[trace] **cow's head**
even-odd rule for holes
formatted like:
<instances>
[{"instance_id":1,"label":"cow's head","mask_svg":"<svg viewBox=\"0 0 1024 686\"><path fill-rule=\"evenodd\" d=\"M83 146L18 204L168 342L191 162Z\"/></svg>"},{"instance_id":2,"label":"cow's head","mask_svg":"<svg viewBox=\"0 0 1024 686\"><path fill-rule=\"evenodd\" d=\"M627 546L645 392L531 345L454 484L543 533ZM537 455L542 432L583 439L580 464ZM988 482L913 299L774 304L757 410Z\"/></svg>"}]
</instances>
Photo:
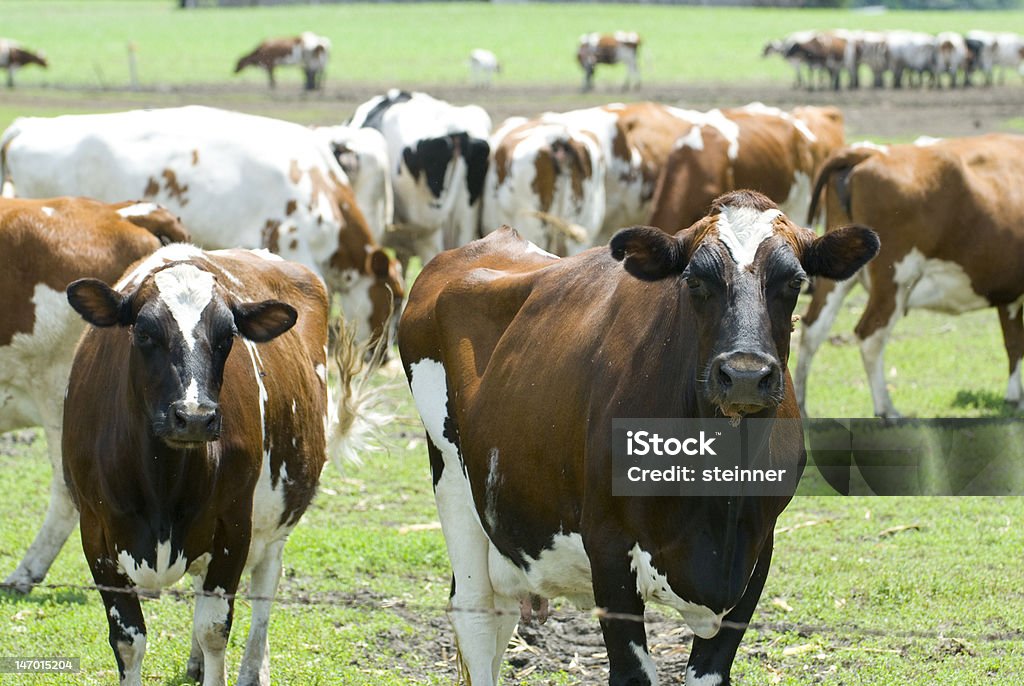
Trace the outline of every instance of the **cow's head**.
<instances>
[{"instance_id":1,"label":"cow's head","mask_svg":"<svg viewBox=\"0 0 1024 686\"><path fill-rule=\"evenodd\" d=\"M216 440L222 431L219 400L225 365L236 335L261 344L289 331L298 316L294 307L280 301L238 302L220 286L213 274L192 262L174 262L152 271L137 285L125 286L131 292L121 292L96 279L79 279L66 288L70 304L87 322L98 327L124 326L129 330L130 349L127 381L132 399L146 415L153 435L172 448L185 448Z\"/></svg>"},{"instance_id":2,"label":"cow's head","mask_svg":"<svg viewBox=\"0 0 1024 686\"><path fill-rule=\"evenodd\" d=\"M716 199L708 216L673 236L651 227L635 227L619 231L611 241L611 252L632 276L644 280L675 278L691 303L695 318L702 403L708 409L733 418L774 409L783 399L792 325L792 315L801 289L809 275L838 280L849 278L879 251L879 239L873 231L863 226L847 226L820 236L789 221L766 196L750 191L735 191Z\"/></svg>"}]
</instances>

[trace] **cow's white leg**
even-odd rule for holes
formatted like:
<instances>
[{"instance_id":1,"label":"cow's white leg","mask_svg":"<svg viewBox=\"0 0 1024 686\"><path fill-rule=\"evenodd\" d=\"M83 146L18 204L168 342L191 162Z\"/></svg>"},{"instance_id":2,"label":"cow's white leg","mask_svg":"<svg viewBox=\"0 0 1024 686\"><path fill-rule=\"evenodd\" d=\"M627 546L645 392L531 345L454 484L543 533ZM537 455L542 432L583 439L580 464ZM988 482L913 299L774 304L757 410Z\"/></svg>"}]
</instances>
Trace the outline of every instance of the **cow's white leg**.
<instances>
[{"instance_id":1,"label":"cow's white leg","mask_svg":"<svg viewBox=\"0 0 1024 686\"><path fill-rule=\"evenodd\" d=\"M869 300L857 332L860 339L860 349L872 396L875 415L884 418L897 418L901 416L895 408L885 382L884 357L884 349L893 328L906 311L907 299L912 286L904 283L894 284L893 308L887 319L878 326L865 335L867 328L863 326L866 320L870 320L875 299L874 294Z\"/></svg>"},{"instance_id":2,"label":"cow's white leg","mask_svg":"<svg viewBox=\"0 0 1024 686\"><path fill-rule=\"evenodd\" d=\"M807 312L804 316L801 330L796 372L793 381L798 404L802 414L806 416L806 394L810 367L814 356L827 337L841 309L842 303L855 284L855 277L839 282L819 278L815 286L815 291Z\"/></svg>"},{"instance_id":3,"label":"cow's white leg","mask_svg":"<svg viewBox=\"0 0 1024 686\"><path fill-rule=\"evenodd\" d=\"M516 627L520 613L518 600L507 596L495 595L494 606L497 613L495 620L495 651L492 666L492 671L495 683L498 682L504 653L507 648L512 635Z\"/></svg>"},{"instance_id":4,"label":"cow's white leg","mask_svg":"<svg viewBox=\"0 0 1024 686\"><path fill-rule=\"evenodd\" d=\"M187 663L186 674L189 678L201 683L203 678L203 652L198 640L196 629L198 622L198 613L199 605L196 601L194 608L190 655ZM194 577L193 586L197 600L202 595L203 577L201 576Z\"/></svg>"},{"instance_id":5,"label":"cow's white leg","mask_svg":"<svg viewBox=\"0 0 1024 686\"><path fill-rule=\"evenodd\" d=\"M238 682L239 686L250 684L268 686L270 682L268 629L272 600L276 593L282 568L283 550L286 540L279 540L268 545L262 560L253 568L250 593L253 597L251 625L240 670Z\"/></svg>"},{"instance_id":6,"label":"cow's white leg","mask_svg":"<svg viewBox=\"0 0 1024 686\"><path fill-rule=\"evenodd\" d=\"M1022 317L1022 307L1019 302L1009 306L1001 306L997 308L1009 365L1009 378L1005 398L1006 403L1016 404L1020 408L1024 408L1024 393L1022 393L1021 370L1022 355L1024 355L1024 317Z\"/></svg>"},{"instance_id":7,"label":"cow's white leg","mask_svg":"<svg viewBox=\"0 0 1024 686\"><path fill-rule=\"evenodd\" d=\"M51 467L50 495L46 515L42 526L18 567L5 579L4 584L19 592L28 593L35 583L42 581L78 520L78 513L71 499L64 480L61 453L61 429L60 412L44 419L43 425Z\"/></svg>"},{"instance_id":8,"label":"cow's white leg","mask_svg":"<svg viewBox=\"0 0 1024 686\"><path fill-rule=\"evenodd\" d=\"M231 608L227 599L215 594L206 593L196 597L194 636L203 654L203 686L225 686L227 682L225 657L228 629L231 613ZM224 591L218 587L217 591Z\"/></svg>"},{"instance_id":9,"label":"cow's white leg","mask_svg":"<svg viewBox=\"0 0 1024 686\"><path fill-rule=\"evenodd\" d=\"M410 386L416 406L426 430L435 482L434 491L440 521L453 571L453 587L450 602L450 618L455 631L461 669L471 686L494 686L502 655L497 650L499 627L498 617L493 613L495 602L488 567L489 543L476 511L469 482L463 472L458 448L450 439L451 420L447 415L448 402L447 379L443 365L436 360L424 359L410 365Z\"/></svg>"}]
</instances>

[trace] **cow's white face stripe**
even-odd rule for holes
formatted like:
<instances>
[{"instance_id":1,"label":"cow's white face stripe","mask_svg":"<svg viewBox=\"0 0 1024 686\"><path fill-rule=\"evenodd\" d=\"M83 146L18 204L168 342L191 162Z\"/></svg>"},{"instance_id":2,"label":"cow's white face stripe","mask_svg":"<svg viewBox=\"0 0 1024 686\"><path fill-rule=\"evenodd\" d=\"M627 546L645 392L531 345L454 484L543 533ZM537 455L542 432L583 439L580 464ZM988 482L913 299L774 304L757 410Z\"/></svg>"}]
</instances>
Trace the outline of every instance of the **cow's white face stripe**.
<instances>
[{"instance_id":1,"label":"cow's white face stripe","mask_svg":"<svg viewBox=\"0 0 1024 686\"><path fill-rule=\"evenodd\" d=\"M191 352L195 344L194 330L199 322L203 311L212 300L214 280L213 275L190 264L184 264L171 267L157 273L154 279L160 298L167 307L179 328L187 349Z\"/></svg>"},{"instance_id":2,"label":"cow's white face stripe","mask_svg":"<svg viewBox=\"0 0 1024 686\"><path fill-rule=\"evenodd\" d=\"M753 261L757 250L761 243L774 234L773 221L783 213L777 209L762 211L747 207L724 207L718 218L717 225L720 240L725 244L733 258L740 267L749 266Z\"/></svg>"}]
</instances>

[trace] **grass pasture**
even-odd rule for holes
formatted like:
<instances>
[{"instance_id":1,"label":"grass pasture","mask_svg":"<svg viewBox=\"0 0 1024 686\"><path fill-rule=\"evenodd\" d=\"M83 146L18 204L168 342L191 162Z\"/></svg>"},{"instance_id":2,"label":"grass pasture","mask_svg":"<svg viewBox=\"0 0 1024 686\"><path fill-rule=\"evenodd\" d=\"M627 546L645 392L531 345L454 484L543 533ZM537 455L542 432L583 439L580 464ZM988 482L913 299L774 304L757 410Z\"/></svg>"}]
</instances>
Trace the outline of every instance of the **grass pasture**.
<instances>
[{"instance_id":1,"label":"grass pasture","mask_svg":"<svg viewBox=\"0 0 1024 686\"><path fill-rule=\"evenodd\" d=\"M506 64L495 91L519 89L528 106L556 101L570 107L610 100L623 72L598 70L596 99L584 101L576 93L581 75L572 57L577 34L593 30L634 29L644 35L644 98L684 83L789 87L792 72L780 58L761 59L763 42L794 30L814 27L1024 30L1024 12L864 14L835 10L808 11L616 5L448 3L354 4L179 11L172 0L0 0L0 33L46 51L52 68L21 70L14 93L0 92L0 128L17 116L115 110L198 101L305 122L340 122L354 106L352 93L394 85L426 88L466 82L465 56L472 47L491 47ZM1019 569L1024 542L1024 498L884 498L797 496L778 523L774 566L752 626L742 645L732 673L737 684L930 686L936 684L1015 686L1024 682L1024 576ZM386 449L365 456L364 464L325 469L319 495L285 549L285 569L270 626L273 684L407 686L450 684L456 679L453 637L444 615L449 583L448 557L436 520L425 448L404 380L380 390L398 418L384 429ZM897 326L886 356L887 377L897 408L917 417L1017 417L1002 401L1007 369L995 311L982 311L958 317L913 312ZM0 594L0 657L81 657L82 672L75 675L0 675L0 684L113 684L116 674L99 595L84 587L91 581L75 531L43 586L26 598ZM49 475L41 433L21 432L0 439L0 579L13 569L43 520ZM551 623L535 632L562 649L540 652L521 641L505 669L506 683L534 686L606 683L599 642L565 638L565 632L598 634L597 621L562 604ZM812 368L807 409L818 417L868 417L871 413L870 393L851 332L864 300L855 290ZM299 71L281 68L277 94L265 92L263 72L230 75L236 59L263 38L307 29L330 36L334 47L325 96L299 97ZM192 605L166 594L143 604L150 632L143 681L164 686L184 685ZM689 633L651 633L662 684L681 684ZM228 653L230 682L236 674L249 624L249 604L239 601ZM137 45L142 90L127 91L126 45ZM908 140L930 130L886 132L886 140ZM654 607L651 618L680 627L682 622ZM857 102L844 92L840 105Z\"/></svg>"}]
</instances>

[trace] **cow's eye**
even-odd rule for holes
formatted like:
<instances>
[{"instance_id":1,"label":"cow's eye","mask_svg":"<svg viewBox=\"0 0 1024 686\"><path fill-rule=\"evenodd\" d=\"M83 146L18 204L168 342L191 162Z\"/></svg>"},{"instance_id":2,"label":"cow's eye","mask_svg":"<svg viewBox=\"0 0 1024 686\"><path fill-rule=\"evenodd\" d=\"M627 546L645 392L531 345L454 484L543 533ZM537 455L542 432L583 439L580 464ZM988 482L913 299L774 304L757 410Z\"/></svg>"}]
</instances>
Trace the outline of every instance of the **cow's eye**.
<instances>
[{"instance_id":1,"label":"cow's eye","mask_svg":"<svg viewBox=\"0 0 1024 686\"><path fill-rule=\"evenodd\" d=\"M788 288L798 291L802 288L806 280L804 276L794 276L788 283Z\"/></svg>"},{"instance_id":2,"label":"cow's eye","mask_svg":"<svg viewBox=\"0 0 1024 686\"><path fill-rule=\"evenodd\" d=\"M217 351L221 353L225 353L231 350L233 342L233 335L229 335L224 337L219 340L216 346Z\"/></svg>"},{"instance_id":3,"label":"cow's eye","mask_svg":"<svg viewBox=\"0 0 1024 686\"><path fill-rule=\"evenodd\" d=\"M154 345L154 339L145 329L135 328L134 335L135 342L138 347L147 348Z\"/></svg>"},{"instance_id":4,"label":"cow's eye","mask_svg":"<svg viewBox=\"0 0 1024 686\"><path fill-rule=\"evenodd\" d=\"M690 290L696 290L700 288L704 284L699 278L692 276L688 276L686 280L687 285Z\"/></svg>"}]
</instances>

